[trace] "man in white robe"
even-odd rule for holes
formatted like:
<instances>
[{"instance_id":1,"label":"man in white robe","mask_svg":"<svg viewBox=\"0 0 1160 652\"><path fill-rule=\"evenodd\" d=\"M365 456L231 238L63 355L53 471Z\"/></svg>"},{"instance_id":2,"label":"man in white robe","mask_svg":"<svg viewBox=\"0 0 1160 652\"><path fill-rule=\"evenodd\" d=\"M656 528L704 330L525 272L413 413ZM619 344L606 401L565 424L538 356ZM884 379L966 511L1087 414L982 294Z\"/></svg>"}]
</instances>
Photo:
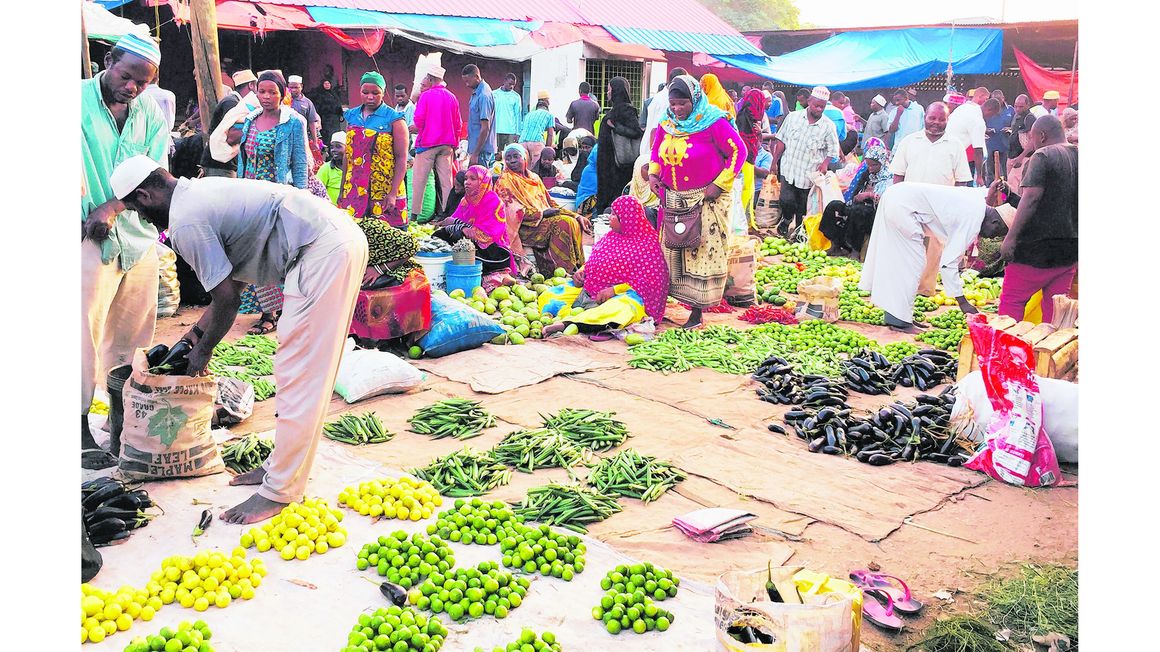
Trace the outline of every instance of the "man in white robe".
<instances>
[{"instance_id":1,"label":"man in white robe","mask_svg":"<svg viewBox=\"0 0 1160 652\"><path fill-rule=\"evenodd\" d=\"M882 194L861 277L860 288L871 293L871 302L886 312L886 324L894 329L911 333L918 332L913 320L913 304L926 261L926 249L923 243L924 235L942 242L940 268L945 295L955 298L964 314L978 312L964 297L959 274L959 261L978 237L1000 237L1006 234L1007 226L996 210L987 206L987 188L956 187L910 182L892 185Z\"/></svg>"}]
</instances>

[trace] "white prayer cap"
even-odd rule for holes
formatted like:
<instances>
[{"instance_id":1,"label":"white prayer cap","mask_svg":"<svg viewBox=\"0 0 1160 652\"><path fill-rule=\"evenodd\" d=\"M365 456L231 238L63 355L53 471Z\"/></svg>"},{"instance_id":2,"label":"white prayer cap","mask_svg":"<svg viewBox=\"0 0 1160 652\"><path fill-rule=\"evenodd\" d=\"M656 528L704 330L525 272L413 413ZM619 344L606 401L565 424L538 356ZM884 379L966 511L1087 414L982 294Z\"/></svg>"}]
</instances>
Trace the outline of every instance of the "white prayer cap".
<instances>
[{"instance_id":1,"label":"white prayer cap","mask_svg":"<svg viewBox=\"0 0 1160 652\"><path fill-rule=\"evenodd\" d=\"M293 83L297 83L302 84L304 79L298 75L292 75L288 77L287 82L289 84Z\"/></svg>"},{"instance_id":2,"label":"white prayer cap","mask_svg":"<svg viewBox=\"0 0 1160 652\"><path fill-rule=\"evenodd\" d=\"M248 83L257 81L256 77L252 71L248 69L244 69L233 74L232 77L235 87Z\"/></svg>"},{"instance_id":3,"label":"white prayer cap","mask_svg":"<svg viewBox=\"0 0 1160 652\"><path fill-rule=\"evenodd\" d=\"M156 160L144 155L136 155L125 160L116 167L110 177L110 186L115 196L119 199L123 199L135 191L140 184L151 174L162 167Z\"/></svg>"},{"instance_id":4,"label":"white prayer cap","mask_svg":"<svg viewBox=\"0 0 1160 652\"><path fill-rule=\"evenodd\" d=\"M337 142L341 143L346 144L347 140L346 132L340 131L333 134L332 135L329 142L333 143Z\"/></svg>"},{"instance_id":5,"label":"white prayer cap","mask_svg":"<svg viewBox=\"0 0 1160 652\"><path fill-rule=\"evenodd\" d=\"M816 86L811 93L811 97L819 99L828 102L830 99L830 93L829 89L824 86Z\"/></svg>"},{"instance_id":6,"label":"white prayer cap","mask_svg":"<svg viewBox=\"0 0 1160 652\"><path fill-rule=\"evenodd\" d=\"M882 107L886 107L887 103L884 97L880 93L872 99L872 102L877 104Z\"/></svg>"}]
</instances>

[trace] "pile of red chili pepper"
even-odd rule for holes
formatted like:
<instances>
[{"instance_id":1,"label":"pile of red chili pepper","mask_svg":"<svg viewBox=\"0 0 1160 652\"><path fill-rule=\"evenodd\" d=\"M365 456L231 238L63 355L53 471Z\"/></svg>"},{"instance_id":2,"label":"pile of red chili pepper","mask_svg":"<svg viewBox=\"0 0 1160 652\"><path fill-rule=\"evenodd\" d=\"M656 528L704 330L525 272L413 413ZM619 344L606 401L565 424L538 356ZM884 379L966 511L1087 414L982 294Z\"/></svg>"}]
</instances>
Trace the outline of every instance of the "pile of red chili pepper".
<instances>
[{"instance_id":1,"label":"pile of red chili pepper","mask_svg":"<svg viewBox=\"0 0 1160 652\"><path fill-rule=\"evenodd\" d=\"M756 324L764 324L774 322L781 324L797 324L798 320L794 314L784 308L774 306L770 304L760 304L748 308L739 318L744 321Z\"/></svg>"},{"instance_id":2,"label":"pile of red chili pepper","mask_svg":"<svg viewBox=\"0 0 1160 652\"><path fill-rule=\"evenodd\" d=\"M735 312L734 308L727 303L723 301L716 306L701 309L703 313L720 313L722 314ZM678 302L680 306L687 310L692 310L692 307L682 302Z\"/></svg>"}]
</instances>

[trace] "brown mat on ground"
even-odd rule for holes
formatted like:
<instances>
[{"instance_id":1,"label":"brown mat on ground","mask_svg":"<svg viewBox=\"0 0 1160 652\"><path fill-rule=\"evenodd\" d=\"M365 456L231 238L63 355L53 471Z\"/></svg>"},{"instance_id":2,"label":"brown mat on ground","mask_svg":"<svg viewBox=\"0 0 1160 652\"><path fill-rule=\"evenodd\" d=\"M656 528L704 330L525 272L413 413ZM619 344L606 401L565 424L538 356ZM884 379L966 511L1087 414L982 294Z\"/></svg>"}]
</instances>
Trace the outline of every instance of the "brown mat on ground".
<instances>
[{"instance_id":1,"label":"brown mat on ground","mask_svg":"<svg viewBox=\"0 0 1160 652\"><path fill-rule=\"evenodd\" d=\"M513 389L536 384L560 374L580 372L616 366L623 361L606 355L602 356L579 341L587 338L568 337L548 342L533 342L520 346L486 346L442 358L424 359L415 362L415 367L443 377L468 384L476 393L499 394Z\"/></svg>"}]
</instances>

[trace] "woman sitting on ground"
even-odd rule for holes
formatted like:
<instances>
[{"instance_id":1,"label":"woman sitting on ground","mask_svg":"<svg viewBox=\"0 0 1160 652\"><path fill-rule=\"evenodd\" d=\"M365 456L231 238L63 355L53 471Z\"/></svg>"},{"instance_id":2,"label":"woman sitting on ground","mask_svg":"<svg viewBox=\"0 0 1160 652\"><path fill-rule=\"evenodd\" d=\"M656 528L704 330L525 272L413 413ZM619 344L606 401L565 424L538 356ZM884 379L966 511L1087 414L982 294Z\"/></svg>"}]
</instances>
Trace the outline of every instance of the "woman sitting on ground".
<instances>
[{"instance_id":1,"label":"woman sitting on ground","mask_svg":"<svg viewBox=\"0 0 1160 652\"><path fill-rule=\"evenodd\" d=\"M509 223L518 224L518 242L513 237L512 244L518 260L522 258L523 247L529 247L534 251L538 271L548 277L559 267L570 274L583 263L582 229L589 230L590 226L587 219L571 211L559 208L548 193L538 175L527 169L528 154L521 145L513 143L507 146L503 152L504 168L496 184L495 190L505 207L505 215Z\"/></svg>"},{"instance_id":2,"label":"woman sitting on ground","mask_svg":"<svg viewBox=\"0 0 1160 652\"><path fill-rule=\"evenodd\" d=\"M551 147L545 147L541 152L539 161L532 169L541 179L547 189L551 189L560 182L563 178L556 160L556 150Z\"/></svg>"},{"instance_id":3,"label":"woman sitting on ground","mask_svg":"<svg viewBox=\"0 0 1160 652\"><path fill-rule=\"evenodd\" d=\"M547 307L555 314L565 303L573 313L543 329L544 336L559 332L574 323L581 332L597 334L603 331L622 329L650 317L658 325L664 316L669 286L669 273L657 232L646 219L643 205L635 197L623 196L613 201L609 223L612 230L596 243L586 264L573 274L572 285L584 288L575 300L554 305L549 301Z\"/></svg>"},{"instance_id":4,"label":"woman sitting on ground","mask_svg":"<svg viewBox=\"0 0 1160 652\"><path fill-rule=\"evenodd\" d=\"M356 223L363 231L368 243L368 264L352 318L350 332L362 340L386 341L425 331L431 327L431 288L424 271L413 259L418 250L417 239L407 231L393 227L386 221L371 217L355 218Z\"/></svg>"},{"instance_id":5,"label":"woman sitting on ground","mask_svg":"<svg viewBox=\"0 0 1160 652\"><path fill-rule=\"evenodd\" d=\"M862 247L872 230L876 209L880 196L893 182L893 177L888 167L890 155L880 139L872 138L867 142L862 164L845 193L846 202L835 200L825 207L818 229L833 243L828 254L859 257Z\"/></svg>"},{"instance_id":6,"label":"woman sitting on ground","mask_svg":"<svg viewBox=\"0 0 1160 652\"><path fill-rule=\"evenodd\" d=\"M472 241L476 248L476 260L482 263L482 272L485 276L500 273L500 285L515 281L510 277L519 271L512 251L509 231L503 204L493 188L489 171L484 166L475 165L464 172L464 197L451 217L443 221L432 235L453 244L466 237Z\"/></svg>"}]
</instances>

